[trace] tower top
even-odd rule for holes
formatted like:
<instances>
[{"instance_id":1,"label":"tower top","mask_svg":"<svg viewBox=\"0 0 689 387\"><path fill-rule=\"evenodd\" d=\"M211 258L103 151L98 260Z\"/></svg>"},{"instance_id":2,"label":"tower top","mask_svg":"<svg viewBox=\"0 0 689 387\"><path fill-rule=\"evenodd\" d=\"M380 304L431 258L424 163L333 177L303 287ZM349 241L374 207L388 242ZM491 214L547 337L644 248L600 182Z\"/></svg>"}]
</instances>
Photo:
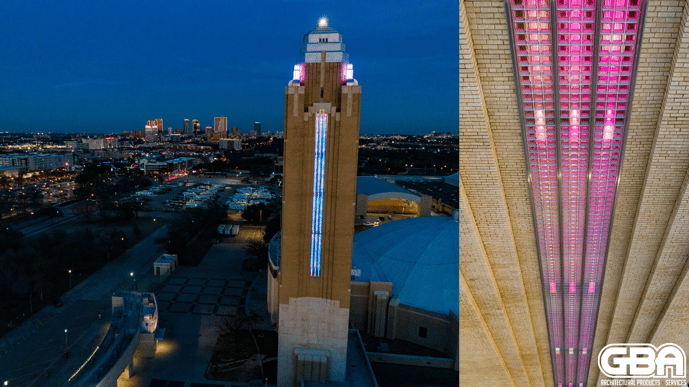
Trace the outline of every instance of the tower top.
<instances>
[{"instance_id":1,"label":"tower top","mask_svg":"<svg viewBox=\"0 0 689 387\"><path fill-rule=\"evenodd\" d=\"M348 56L345 51L345 46L342 42L342 34L329 26L327 17L321 17L318 22L318 27L310 31L304 35L303 42L299 56L297 60L298 63L318 63L321 59L321 51L326 51L326 62L348 62Z\"/></svg>"}]
</instances>

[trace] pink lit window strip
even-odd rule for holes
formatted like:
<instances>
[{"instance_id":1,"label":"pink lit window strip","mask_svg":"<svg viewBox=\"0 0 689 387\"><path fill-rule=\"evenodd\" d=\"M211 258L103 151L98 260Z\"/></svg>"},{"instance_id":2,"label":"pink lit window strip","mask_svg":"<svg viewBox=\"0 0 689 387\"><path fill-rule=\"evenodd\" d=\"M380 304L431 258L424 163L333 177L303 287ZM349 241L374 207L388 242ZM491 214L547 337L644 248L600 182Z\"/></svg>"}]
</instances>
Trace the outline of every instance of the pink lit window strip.
<instances>
[{"instance_id":1,"label":"pink lit window strip","mask_svg":"<svg viewBox=\"0 0 689 387\"><path fill-rule=\"evenodd\" d=\"M555 129L555 106L550 14L550 5L548 0L526 0L522 2L515 1L512 15L514 24L515 42L525 121L529 163L531 171L536 223L544 284L549 284L551 291L545 295L551 345L557 348L563 347L562 294L558 206L557 163ZM564 376L564 358L560 355L553 353L554 372L561 381Z\"/></svg>"},{"instance_id":2,"label":"pink lit window strip","mask_svg":"<svg viewBox=\"0 0 689 387\"><path fill-rule=\"evenodd\" d=\"M619 173L623 144L627 108L633 83L635 47L640 28L643 0L603 0L601 10L601 23L599 47L599 65L597 77L597 93L591 189L589 205L588 233L586 243L586 265L584 273L584 283L588 283L591 290L582 297L582 319L580 329L579 347L589 349L592 345L601 287L594 284L601 284L605 261L605 257L616 190L616 181ZM586 383L590 361L590 354L583 353L579 357L578 371L580 383Z\"/></svg>"},{"instance_id":3,"label":"pink lit window strip","mask_svg":"<svg viewBox=\"0 0 689 387\"><path fill-rule=\"evenodd\" d=\"M591 116L591 104L595 13L594 2L570 1L559 1L558 5L566 7L557 12L557 42L559 75L559 102L561 119L560 126L561 170L563 229L563 277L565 282L569 284L569 291L563 294L564 310L564 337L565 347L571 349L565 353L566 382L570 387L576 382L577 354L573 349L577 348L581 296L582 270L582 265L587 187L589 128L589 120Z\"/></svg>"},{"instance_id":4,"label":"pink lit window strip","mask_svg":"<svg viewBox=\"0 0 689 387\"><path fill-rule=\"evenodd\" d=\"M519 82L526 125L528 153L532 175L537 227L544 283L549 284L550 290L546 296L546 308L551 336L556 380L564 381L562 353L566 358L567 379L565 385L576 385L575 374L580 386L586 384L590 357L586 350L592 345L601 282L621 154L626 106L630 91L635 39L638 35L643 0L603 0L596 90L592 90L595 11L595 2L591 0L557 0L557 40L558 90L553 90L550 48L549 2L545 0L512 0ZM556 150L554 141L560 141L562 167L563 257L562 275L567 286L560 286L559 237L557 210ZM590 119L596 119L595 125L591 189L589 204L588 235L584 236L584 220L586 204L586 182ZM553 94L557 94L560 111L560 139L554 139L553 111L549 101L555 101ZM586 242L586 265L583 277L581 256ZM561 319L563 303L565 316L564 327L564 352L559 351L562 346L563 323ZM596 106L591 106L592 93L596 93ZM575 365L578 348L583 348ZM582 337L576 337L579 325Z\"/></svg>"}]
</instances>

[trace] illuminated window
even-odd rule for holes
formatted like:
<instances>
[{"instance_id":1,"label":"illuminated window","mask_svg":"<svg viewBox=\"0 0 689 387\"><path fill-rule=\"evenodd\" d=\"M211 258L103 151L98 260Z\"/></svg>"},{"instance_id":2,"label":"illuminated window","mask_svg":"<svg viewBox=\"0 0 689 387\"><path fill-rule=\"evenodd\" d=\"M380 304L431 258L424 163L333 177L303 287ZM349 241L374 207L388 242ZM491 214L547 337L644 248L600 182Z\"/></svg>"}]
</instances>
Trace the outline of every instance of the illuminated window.
<instances>
[{"instance_id":1,"label":"illuminated window","mask_svg":"<svg viewBox=\"0 0 689 387\"><path fill-rule=\"evenodd\" d=\"M312 211L312 223L310 258L310 276L320 276L321 270L322 244L323 211L324 205L324 193L327 127L327 114L321 112L316 115L315 141L314 158L313 188Z\"/></svg>"},{"instance_id":2,"label":"illuminated window","mask_svg":"<svg viewBox=\"0 0 689 387\"><path fill-rule=\"evenodd\" d=\"M297 64L294 66L293 75L293 80L299 80L300 82L304 82L305 76L305 71L304 64Z\"/></svg>"},{"instance_id":3,"label":"illuminated window","mask_svg":"<svg viewBox=\"0 0 689 387\"><path fill-rule=\"evenodd\" d=\"M645 0L506 0L509 29L524 148L526 152L538 251L545 297L545 304L551 348L555 348L553 359L554 385L586 386L591 358L589 349L593 344L603 274L620 166L638 59L638 46L646 9ZM560 355L560 347L569 349Z\"/></svg>"}]
</instances>

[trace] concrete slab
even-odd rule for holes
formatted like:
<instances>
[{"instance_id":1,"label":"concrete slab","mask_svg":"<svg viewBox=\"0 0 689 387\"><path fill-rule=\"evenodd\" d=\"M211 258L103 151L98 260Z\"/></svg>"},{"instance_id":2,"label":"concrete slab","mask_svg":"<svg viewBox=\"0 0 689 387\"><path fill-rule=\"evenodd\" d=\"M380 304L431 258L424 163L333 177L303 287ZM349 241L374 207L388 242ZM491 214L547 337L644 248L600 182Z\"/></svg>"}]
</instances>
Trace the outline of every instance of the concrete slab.
<instances>
[{"instance_id":1,"label":"concrete slab","mask_svg":"<svg viewBox=\"0 0 689 387\"><path fill-rule=\"evenodd\" d=\"M208 281L207 286L218 286L222 287L226 285L226 281L223 279L212 279Z\"/></svg>"},{"instance_id":2,"label":"concrete slab","mask_svg":"<svg viewBox=\"0 0 689 387\"><path fill-rule=\"evenodd\" d=\"M243 292L243 288L227 288L224 290L224 294L230 296L241 296Z\"/></svg>"},{"instance_id":3,"label":"concrete slab","mask_svg":"<svg viewBox=\"0 0 689 387\"><path fill-rule=\"evenodd\" d=\"M197 294L201 292L202 288L203 287L197 286L186 286L181 290L183 294L184 293Z\"/></svg>"},{"instance_id":4,"label":"concrete slab","mask_svg":"<svg viewBox=\"0 0 689 387\"><path fill-rule=\"evenodd\" d=\"M223 292L223 288L221 287L205 287L203 291L204 294L214 294L218 295L222 293Z\"/></svg>"},{"instance_id":5,"label":"concrete slab","mask_svg":"<svg viewBox=\"0 0 689 387\"><path fill-rule=\"evenodd\" d=\"M239 305L240 301L240 297L222 297L220 303L220 304L225 305Z\"/></svg>"},{"instance_id":6,"label":"concrete slab","mask_svg":"<svg viewBox=\"0 0 689 387\"><path fill-rule=\"evenodd\" d=\"M198 303L207 304L211 304L215 305L218 301L220 297L213 295L201 295L197 301Z\"/></svg>"}]
</instances>

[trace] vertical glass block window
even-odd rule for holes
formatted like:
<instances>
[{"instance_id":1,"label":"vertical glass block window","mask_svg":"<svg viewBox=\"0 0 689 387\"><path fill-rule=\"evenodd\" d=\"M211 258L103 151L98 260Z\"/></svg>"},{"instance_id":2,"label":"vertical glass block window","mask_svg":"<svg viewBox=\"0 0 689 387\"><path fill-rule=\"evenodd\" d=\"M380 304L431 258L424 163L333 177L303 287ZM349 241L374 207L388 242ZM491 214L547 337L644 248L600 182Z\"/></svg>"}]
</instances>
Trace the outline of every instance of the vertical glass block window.
<instances>
[{"instance_id":1,"label":"vertical glass block window","mask_svg":"<svg viewBox=\"0 0 689 387\"><path fill-rule=\"evenodd\" d=\"M323 214L324 200L325 165L326 159L327 120L328 116L321 111L316 117L314 160L313 185L311 235L310 264L310 276L320 276L321 271L322 243Z\"/></svg>"}]
</instances>

